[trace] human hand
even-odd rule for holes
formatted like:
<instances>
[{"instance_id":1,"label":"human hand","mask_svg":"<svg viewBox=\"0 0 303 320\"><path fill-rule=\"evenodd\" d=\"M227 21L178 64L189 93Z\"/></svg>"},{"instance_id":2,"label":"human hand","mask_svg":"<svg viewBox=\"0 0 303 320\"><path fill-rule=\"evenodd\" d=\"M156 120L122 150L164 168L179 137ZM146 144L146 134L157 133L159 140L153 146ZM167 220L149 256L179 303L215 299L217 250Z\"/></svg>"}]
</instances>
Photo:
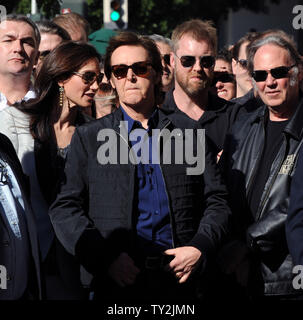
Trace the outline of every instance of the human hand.
<instances>
[{"instance_id":1,"label":"human hand","mask_svg":"<svg viewBox=\"0 0 303 320\"><path fill-rule=\"evenodd\" d=\"M123 287L134 284L136 278L140 271L135 265L133 260L129 256L127 253L123 252L117 257L119 258L115 259L109 267L108 272L110 276L119 286Z\"/></svg>"},{"instance_id":2,"label":"human hand","mask_svg":"<svg viewBox=\"0 0 303 320\"><path fill-rule=\"evenodd\" d=\"M201 251L194 247L190 246L178 247L180 248L169 249L164 252L167 255L173 255L174 259L168 264L168 268L174 273L179 283L183 283L187 281L189 277L192 273L198 266L201 260L202 255Z\"/></svg>"}]
</instances>

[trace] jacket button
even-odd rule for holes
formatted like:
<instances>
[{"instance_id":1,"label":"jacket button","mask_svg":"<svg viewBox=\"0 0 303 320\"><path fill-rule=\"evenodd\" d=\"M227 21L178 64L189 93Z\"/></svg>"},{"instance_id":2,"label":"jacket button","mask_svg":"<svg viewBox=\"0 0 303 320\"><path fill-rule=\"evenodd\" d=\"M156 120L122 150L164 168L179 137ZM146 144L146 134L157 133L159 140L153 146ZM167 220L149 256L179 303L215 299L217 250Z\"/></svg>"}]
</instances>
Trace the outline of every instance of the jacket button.
<instances>
[{"instance_id":1,"label":"jacket button","mask_svg":"<svg viewBox=\"0 0 303 320\"><path fill-rule=\"evenodd\" d=\"M3 247L4 246L9 246L9 241L5 240L2 242Z\"/></svg>"}]
</instances>

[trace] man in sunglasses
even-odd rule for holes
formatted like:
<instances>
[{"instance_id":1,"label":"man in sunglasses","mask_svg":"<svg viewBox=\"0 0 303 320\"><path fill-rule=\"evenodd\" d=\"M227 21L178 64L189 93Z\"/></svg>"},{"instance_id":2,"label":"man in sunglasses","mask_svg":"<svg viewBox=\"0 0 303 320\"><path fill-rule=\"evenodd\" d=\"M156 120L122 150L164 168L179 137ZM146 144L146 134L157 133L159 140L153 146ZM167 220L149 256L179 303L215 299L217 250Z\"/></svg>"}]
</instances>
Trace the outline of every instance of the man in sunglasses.
<instances>
[{"instance_id":1,"label":"man in sunglasses","mask_svg":"<svg viewBox=\"0 0 303 320\"><path fill-rule=\"evenodd\" d=\"M163 92L167 92L171 89L173 85L174 75L172 66L170 64L170 54L172 51L172 45L171 40L162 36L157 34L154 34L149 37L153 40L154 40L160 52L162 60L163 71L162 80L162 88Z\"/></svg>"},{"instance_id":2,"label":"man in sunglasses","mask_svg":"<svg viewBox=\"0 0 303 320\"><path fill-rule=\"evenodd\" d=\"M37 64L33 67L33 74L35 78L41 68L43 61L48 54L57 46L64 41L71 40L70 36L64 29L57 25L53 22L46 20L40 21L36 23L41 35L41 40L39 46L39 55Z\"/></svg>"},{"instance_id":3,"label":"man in sunglasses","mask_svg":"<svg viewBox=\"0 0 303 320\"><path fill-rule=\"evenodd\" d=\"M254 96L251 78L248 72L247 67L247 55L246 48L259 34L255 32L250 32L246 34L235 43L232 49L232 69L236 79L237 88L236 89L236 98L240 98L245 96L244 101L240 100L237 102L242 105L248 99Z\"/></svg>"},{"instance_id":4,"label":"man in sunglasses","mask_svg":"<svg viewBox=\"0 0 303 320\"><path fill-rule=\"evenodd\" d=\"M252 298L288 299L298 294L292 285L293 275L292 271L293 265L287 247L285 235L285 223L289 202L290 183L295 170L295 164L303 136L303 100L299 90L302 77L302 64L301 59L294 45L283 36L276 33L260 38L251 43L248 50L248 70L251 75L254 88L263 102L262 106L236 122L226 142L222 158L222 168L226 176L234 218L234 240L224 247L223 269L231 273L233 270L242 288L244 287Z\"/></svg>"},{"instance_id":5,"label":"man in sunglasses","mask_svg":"<svg viewBox=\"0 0 303 320\"><path fill-rule=\"evenodd\" d=\"M51 209L50 213L54 227L61 241L68 251L76 256L94 277L95 299L126 302L153 301L182 301L194 299L196 287L201 280L205 289L210 279L206 277L202 282L201 273L226 235L230 213L226 200L227 195L212 153L207 143L195 139L187 153L197 152L201 146L205 152L205 169L192 175L187 173L185 160L163 162L163 157L174 159L177 153L185 158L185 152L179 143L186 141L184 134L186 129L196 137L198 133L195 122L183 115L158 108L158 101L161 97L162 62L156 44L148 37L141 37L131 32L123 32L110 39L105 58L104 71L118 95L120 106L116 111L81 128L77 128L72 140L65 169L65 181L62 185L61 191ZM106 133L113 135L112 144L108 145L109 140L102 135ZM174 134L172 143L168 142L170 132ZM102 152L109 145L109 155ZM145 148L133 149L146 143ZM107 158L111 153L113 162ZM156 132L163 134L163 140Z\"/></svg>"},{"instance_id":6,"label":"man in sunglasses","mask_svg":"<svg viewBox=\"0 0 303 320\"><path fill-rule=\"evenodd\" d=\"M198 125L205 129L207 135L215 145L218 153L223 149L225 136L233 120L232 108L228 112L228 107L234 105L227 101L218 97L210 92L214 74L214 70L217 42L216 29L208 22L196 19L187 21L176 27L172 34L173 48L173 52L171 55L171 64L174 69L175 84L173 89L167 93L165 102L162 107L165 109L172 110L177 113L182 114L198 122Z\"/></svg>"}]
</instances>

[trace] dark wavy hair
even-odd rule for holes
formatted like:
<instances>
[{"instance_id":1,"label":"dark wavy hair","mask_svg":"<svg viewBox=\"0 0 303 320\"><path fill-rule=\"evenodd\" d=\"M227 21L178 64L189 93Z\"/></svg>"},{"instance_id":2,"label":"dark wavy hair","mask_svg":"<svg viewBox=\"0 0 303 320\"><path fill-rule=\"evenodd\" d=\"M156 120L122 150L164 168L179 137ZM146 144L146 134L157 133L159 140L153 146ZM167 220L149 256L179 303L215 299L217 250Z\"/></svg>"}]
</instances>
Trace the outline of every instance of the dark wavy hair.
<instances>
[{"instance_id":1,"label":"dark wavy hair","mask_svg":"<svg viewBox=\"0 0 303 320\"><path fill-rule=\"evenodd\" d=\"M160 80L161 78L163 71L161 56L158 48L154 41L147 36L142 36L137 34L133 32L126 31L118 34L110 39L106 51L104 63L104 71L107 78L110 79L111 75L111 57L113 53L118 47L123 46L138 46L142 47L147 51L150 62ZM155 99L157 104L161 104L163 99L161 92L162 86L161 81L155 85Z\"/></svg>"},{"instance_id":2,"label":"dark wavy hair","mask_svg":"<svg viewBox=\"0 0 303 320\"><path fill-rule=\"evenodd\" d=\"M50 135L50 119L54 103L54 102L59 101L59 87L58 82L66 80L71 77L73 72L78 71L82 67L90 60L95 58L100 62L101 60L100 55L92 45L82 42L67 41L61 44L49 53L45 59L35 82L35 91L38 97L29 101L17 106L20 110L30 115L30 131L34 138L44 141L48 139Z\"/></svg>"}]
</instances>

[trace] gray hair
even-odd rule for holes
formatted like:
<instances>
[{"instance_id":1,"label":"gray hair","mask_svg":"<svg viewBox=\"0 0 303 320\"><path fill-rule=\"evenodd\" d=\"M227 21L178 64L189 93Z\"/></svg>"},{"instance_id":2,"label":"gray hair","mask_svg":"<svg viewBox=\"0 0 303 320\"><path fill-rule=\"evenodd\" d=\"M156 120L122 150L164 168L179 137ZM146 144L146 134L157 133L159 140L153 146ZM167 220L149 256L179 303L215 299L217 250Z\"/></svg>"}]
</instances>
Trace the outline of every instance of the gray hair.
<instances>
[{"instance_id":1,"label":"gray hair","mask_svg":"<svg viewBox=\"0 0 303 320\"><path fill-rule=\"evenodd\" d=\"M36 24L29 18L23 15L17 14L8 14L2 21L2 22L6 21L23 22L24 22L31 26L34 31L36 43L37 43L37 49L38 49L40 42L41 38L39 30Z\"/></svg>"},{"instance_id":2,"label":"gray hair","mask_svg":"<svg viewBox=\"0 0 303 320\"><path fill-rule=\"evenodd\" d=\"M154 35L147 36L155 42L157 43L158 42L166 44L172 49L172 40L168 38L161 36L163 35L156 34L152 34Z\"/></svg>"},{"instance_id":3,"label":"gray hair","mask_svg":"<svg viewBox=\"0 0 303 320\"><path fill-rule=\"evenodd\" d=\"M250 74L254 71L254 58L257 50L263 46L269 44L271 44L279 47L287 51L293 63L299 67L303 66L302 65L302 60L295 46L290 42L280 35L269 35L269 36L253 41L249 46L247 50L248 54L247 58L248 62L248 70Z\"/></svg>"},{"instance_id":4,"label":"gray hair","mask_svg":"<svg viewBox=\"0 0 303 320\"><path fill-rule=\"evenodd\" d=\"M51 21L47 20L44 20L36 22L36 24L40 32L40 34L45 33L50 34L57 35L63 39L61 40L71 40L71 38L67 31L55 23Z\"/></svg>"}]
</instances>

